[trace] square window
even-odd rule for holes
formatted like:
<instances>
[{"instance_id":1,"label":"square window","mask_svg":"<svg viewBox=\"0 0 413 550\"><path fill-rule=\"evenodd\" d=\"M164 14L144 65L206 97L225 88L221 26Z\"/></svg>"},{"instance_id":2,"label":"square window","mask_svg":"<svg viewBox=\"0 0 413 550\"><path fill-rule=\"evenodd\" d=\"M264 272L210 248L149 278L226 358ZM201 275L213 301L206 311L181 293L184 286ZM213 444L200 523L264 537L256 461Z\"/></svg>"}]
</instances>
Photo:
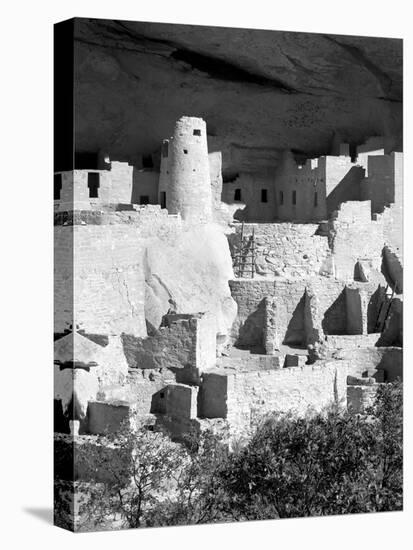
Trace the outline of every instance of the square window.
<instances>
[{"instance_id":1,"label":"square window","mask_svg":"<svg viewBox=\"0 0 413 550\"><path fill-rule=\"evenodd\" d=\"M194 129L193 131L193 135L200 136L201 136L201 130L199 129Z\"/></svg>"},{"instance_id":2,"label":"square window","mask_svg":"<svg viewBox=\"0 0 413 550\"><path fill-rule=\"evenodd\" d=\"M184 154L188 154L188 150L186 149L183 150Z\"/></svg>"},{"instance_id":3,"label":"square window","mask_svg":"<svg viewBox=\"0 0 413 550\"><path fill-rule=\"evenodd\" d=\"M154 166L152 155L143 155L142 160L142 167L145 169L152 169Z\"/></svg>"}]
</instances>

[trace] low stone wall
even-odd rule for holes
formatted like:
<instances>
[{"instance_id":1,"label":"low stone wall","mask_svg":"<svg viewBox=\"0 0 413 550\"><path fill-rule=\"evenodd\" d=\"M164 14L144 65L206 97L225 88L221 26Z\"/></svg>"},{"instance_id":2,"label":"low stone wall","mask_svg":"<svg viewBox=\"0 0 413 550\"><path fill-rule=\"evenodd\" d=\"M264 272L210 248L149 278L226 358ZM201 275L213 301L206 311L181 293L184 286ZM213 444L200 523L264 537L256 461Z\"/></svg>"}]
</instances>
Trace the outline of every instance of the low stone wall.
<instances>
[{"instance_id":1,"label":"low stone wall","mask_svg":"<svg viewBox=\"0 0 413 550\"><path fill-rule=\"evenodd\" d=\"M276 370L260 370L240 372L223 369L204 374L199 403L200 416L212 418L222 417L227 419L231 427L237 427L248 426L253 418L272 411L286 412L290 411L297 415L302 416L311 410L320 411L324 408L334 404L346 408L347 392L347 362L335 361L317 363L311 366L293 367Z\"/></svg>"},{"instance_id":2,"label":"low stone wall","mask_svg":"<svg viewBox=\"0 0 413 550\"><path fill-rule=\"evenodd\" d=\"M343 348L337 351L333 352L333 356L339 359L345 360L348 364L348 374L360 378L365 377L373 378L378 382L391 382L403 376L403 352L402 348L392 347L360 347L350 346L347 348Z\"/></svg>"},{"instance_id":3,"label":"low stone wall","mask_svg":"<svg viewBox=\"0 0 413 550\"><path fill-rule=\"evenodd\" d=\"M378 333L371 333L373 334L357 335L330 335L326 336L325 343L327 348L333 350L339 350L343 349L348 350L354 350L360 348L370 348L375 345L381 335Z\"/></svg>"}]
</instances>

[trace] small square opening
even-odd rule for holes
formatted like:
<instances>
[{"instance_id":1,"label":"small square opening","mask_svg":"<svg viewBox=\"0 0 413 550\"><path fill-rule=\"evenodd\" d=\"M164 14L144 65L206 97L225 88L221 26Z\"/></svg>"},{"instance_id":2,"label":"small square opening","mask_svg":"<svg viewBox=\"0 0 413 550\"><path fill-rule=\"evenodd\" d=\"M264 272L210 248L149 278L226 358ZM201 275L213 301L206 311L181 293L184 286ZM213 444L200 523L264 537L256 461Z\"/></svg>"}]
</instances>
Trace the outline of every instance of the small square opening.
<instances>
[{"instance_id":1,"label":"small square opening","mask_svg":"<svg viewBox=\"0 0 413 550\"><path fill-rule=\"evenodd\" d=\"M142 158L142 167L145 169L152 169L154 166L152 155L143 155Z\"/></svg>"},{"instance_id":2,"label":"small square opening","mask_svg":"<svg viewBox=\"0 0 413 550\"><path fill-rule=\"evenodd\" d=\"M201 130L199 129L194 129L193 131L193 135L200 136L201 136Z\"/></svg>"},{"instance_id":3,"label":"small square opening","mask_svg":"<svg viewBox=\"0 0 413 550\"><path fill-rule=\"evenodd\" d=\"M188 154L188 150L186 149L183 150L184 154Z\"/></svg>"}]
</instances>

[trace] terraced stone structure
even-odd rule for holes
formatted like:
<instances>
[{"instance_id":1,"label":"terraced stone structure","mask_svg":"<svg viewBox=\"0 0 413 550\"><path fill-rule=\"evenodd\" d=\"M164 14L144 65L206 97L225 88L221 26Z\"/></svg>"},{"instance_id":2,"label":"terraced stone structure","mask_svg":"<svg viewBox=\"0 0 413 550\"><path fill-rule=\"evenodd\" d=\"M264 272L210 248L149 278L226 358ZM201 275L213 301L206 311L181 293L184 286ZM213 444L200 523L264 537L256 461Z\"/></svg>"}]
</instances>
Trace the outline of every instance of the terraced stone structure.
<instances>
[{"instance_id":1,"label":"terraced stone structure","mask_svg":"<svg viewBox=\"0 0 413 550\"><path fill-rule=\"evenodd\" d=\"M300 416L333 405L359 413L369 403L378 385L402 376L402 349L403 263L400 230L402 219L402 152L378 147L378 140L370 140L350 157L350 145L340 143L336 155L308 158L299 165L289 150L274 156L273 168L266 171L265 182L256 180L248 160L245 171L229 181L223 181L221 152L209 152L206 121L183 115L171 130L172 136L160 143L159 173L142 152L140 165L107 159L96 169L57 173L55 179L55 388L56 431L84 437L114 431L133 412L146 422L178 439L190 430L227 422L233 434L246 433L256 417L271 411L291 411Z\"/></svg>"}]
</instances>

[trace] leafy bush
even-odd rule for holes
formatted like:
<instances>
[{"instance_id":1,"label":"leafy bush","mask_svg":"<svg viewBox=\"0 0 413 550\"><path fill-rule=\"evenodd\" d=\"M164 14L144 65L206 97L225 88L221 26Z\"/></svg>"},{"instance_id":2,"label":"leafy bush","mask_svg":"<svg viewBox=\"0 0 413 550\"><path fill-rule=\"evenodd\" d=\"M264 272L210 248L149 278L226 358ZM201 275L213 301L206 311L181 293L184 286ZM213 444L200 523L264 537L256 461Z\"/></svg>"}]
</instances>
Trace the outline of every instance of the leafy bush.
<instances>
[{"instance_id":1,"label":"leafy bush","mask_svg":"<svg viewBox=\"0 0 413 550\"><path fill-rule=\"evenodd\" d=\"M380 385L373 405L365 415L353 415L332 410L303 418L295 418L290 415L273 415L262 421L249 441L235 451L229 452L226 439L209 431L189 435L184 445L173 443L165 435L142 428L132 429L125 425L118 434L100 438L103 446L111 445L118 449L117 460L107 453L99 453L97 444L83 459L89 462L92 482L96 471L96 482L88 484L88 494L81 511L95 527L108 522L108 517L117 518L125 525L132 527L206 523L221 521L315 516L402 509L402 472L403 468L402 445L402 383ZM103 470L110 474L103 484L97 473Z\"/></svg>"},{"instance_id":2,"label":"leafy bush","mask_svg":"<svg viewBox=\"0 0 413 550\"><path fill-rule=\"evenodd\" d=\"M374 404L368 412L369 416L356 416L332 410L323 415L300 419L288 416L268 418L258 429L248 445L239 453L231 457L222 475L226 492L241 518L248 519L299 517L402 509L402 386L400 382L379 387Z\"/></svg>"}]
</instances>

